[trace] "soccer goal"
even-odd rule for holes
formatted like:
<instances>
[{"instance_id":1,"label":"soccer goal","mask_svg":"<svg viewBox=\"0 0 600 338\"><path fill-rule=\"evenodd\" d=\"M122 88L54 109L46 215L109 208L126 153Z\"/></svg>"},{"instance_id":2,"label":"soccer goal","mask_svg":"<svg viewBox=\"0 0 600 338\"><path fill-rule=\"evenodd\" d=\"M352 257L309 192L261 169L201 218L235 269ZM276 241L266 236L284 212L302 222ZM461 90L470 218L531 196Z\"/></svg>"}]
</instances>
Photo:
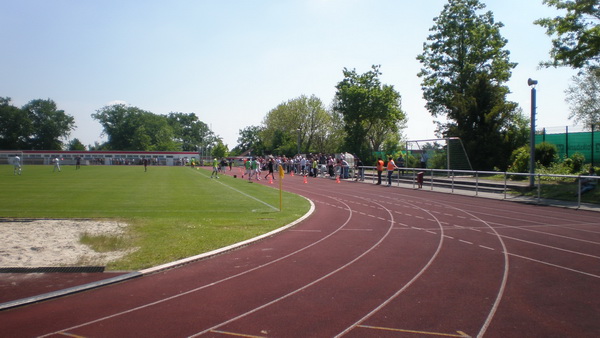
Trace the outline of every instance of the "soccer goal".
<instances>
[{"instance_id":1,"label":"soccer goal","mask_svg":"<svg viewBox=\"0 0 600 338\"><path fill-rule=\"evenodd\" d=\"M4 164L13 165L18 155L20 162L20 164L23 165L23 152L21 151L0 151L0 164Z\"/></svg>"},{"instance_id":2,"label":"soccer goal","mask_svg":"<svg viewBox=\"0 0 600 338\"><path fill-rule=\"evenodd\" d=\"M412 155L417 167L423 167L439 169L458 170L472 170L471 163L461 140L459 137L452 137L448 138L415 140L406 141L406 146L407 154Z\"/></svg>"},{"instance_id":3,"label":"soccer goal","mask_svg":"<svg viewBox=\"0 0 600 338\"><path fill-rule=\"evenodd\" d=\"M19 151L0 151L0 165L7 165L14 166L18 164L19 165L19 169L15 168L15 173L21 174L20 173L21 169L24 163L23 152Z\"/></svg>"}]
</instances>

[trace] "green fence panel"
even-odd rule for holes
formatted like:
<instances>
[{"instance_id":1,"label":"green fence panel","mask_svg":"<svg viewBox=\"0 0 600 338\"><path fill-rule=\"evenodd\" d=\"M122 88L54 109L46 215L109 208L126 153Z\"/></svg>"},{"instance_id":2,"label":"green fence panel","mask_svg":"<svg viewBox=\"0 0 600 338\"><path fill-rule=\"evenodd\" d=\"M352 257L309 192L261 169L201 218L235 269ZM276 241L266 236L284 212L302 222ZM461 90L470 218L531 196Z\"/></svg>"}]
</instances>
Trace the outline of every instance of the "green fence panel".
<instances>
[{"instance_id":1,"label":"green fence panel","mask_svg":"<svg viewBox=\"0 0 600 338\"><path fill-rule=\"evenodd\" d=\"M581 153L585 158L585 163L591 163L593 159L594 165L600 162L600 132L574 132L572 133L550 134L536 134L535 142L538 144L545 141L546 142L556 145L558 149L558 155L562 158L571 156L576 153Z\"/></svg>"}]
</instances>

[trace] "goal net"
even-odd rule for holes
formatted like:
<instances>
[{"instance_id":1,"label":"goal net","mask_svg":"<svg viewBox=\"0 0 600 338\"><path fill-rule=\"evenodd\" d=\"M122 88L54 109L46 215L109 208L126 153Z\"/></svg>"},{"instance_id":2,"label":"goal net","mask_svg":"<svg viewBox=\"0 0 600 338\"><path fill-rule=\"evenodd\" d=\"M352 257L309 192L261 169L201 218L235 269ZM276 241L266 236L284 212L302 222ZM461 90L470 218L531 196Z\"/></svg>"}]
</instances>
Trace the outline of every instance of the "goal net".
<instances>
[{"instance_id":1,"label":"goal net","mask_svg":"<svg viewBox=\"0 0 600 338\"><path fill-rule=\"evenodd\" d=\"M19 151L0 151L0 165L9 165L12 167L18 165L18 169L14 167L15 173L19 173L20 175L20 169L23 165L24 161L23 154L23 152Z\"/></svg>"},{"instance_id":2,"label":"goal net","mask_svg":"<svg viewBox=\"0 0 600 338\"><path fill-rule=\"evenodd\" d=\"M452 137L450 138L415 140L406 141L406 146L407 154L412 162L411 164L415 167L424 168L458 170L472 170L471 164L462 142L459 137Z\"/></svg>"}]
</instances>

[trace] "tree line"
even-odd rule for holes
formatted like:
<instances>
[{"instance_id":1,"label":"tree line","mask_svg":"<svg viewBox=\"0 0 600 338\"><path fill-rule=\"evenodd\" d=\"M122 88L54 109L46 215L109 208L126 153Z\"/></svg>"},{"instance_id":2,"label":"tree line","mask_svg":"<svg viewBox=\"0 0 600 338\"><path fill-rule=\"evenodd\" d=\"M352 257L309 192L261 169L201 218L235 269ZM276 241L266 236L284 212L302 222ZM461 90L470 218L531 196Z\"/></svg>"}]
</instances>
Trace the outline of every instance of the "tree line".
<instances>
[{"instance_id":1,"label":"tree line","mask_svg":"<svg viewBox=\"0 0 600 338\"><path fill-rule=\"evenodd\" d=\"M63 149L64 145L62 139L66 138L75 127L74 118L63 111L58 109L56 103L49 99L36 99L19 108L11 104L11 99L7 97L0 97L0 149L13 150L58 150Z\"/></svg>"},{"instance_id":2,"label":"tree line","mask_svg":"<svg viewBox=\"0 0 600 338\"><path fill-rule=\"evenodd\" d=\"M89 145L87 150L126 150L149 151L197 151L202 147L216 147L222 140L212 132L206 123L200 121L194 113L171 112L167 115L161 115L123 104L104 106L91 116L103 126L103 134L109 139L101 144ZM13 150L86 150L85 146L76 138L67 143L64 141L76 127L74 117L57 108L56 103L50 99L35 99L20 108L11 104L11 99L7 97L0 97L0 149Z\"/></svg>"},{"instance_id":3,"label":"tree line","mask_svg":"<svg viewBox=\"0 0 600 338\"><path fill-rule=\"evenodd\" d=\"M318 153L351 152L369 163L376 152L394 154L401 150L402 132L407 123L406 113L402 110L400 93L380 80L381 66L376 65L361 75L354 69L343 68L343 77L337 84L333 101L328 108L318 97L303 95L280 104L268 112L260 125L247 127L239 131L238 144L230 152L220 139L195 114L177 113L158 115L132 106L116 105L103 107L92 115L102 126L108 142L92 146L96 150L174 150L196 151L209 148L214 156L237 155L244 153L293 155L297 153ZM517 103L507 100L509 89L506 85L516 64L510 61L507 40L500 35L501 23L495 21L492 13L478 0L449 0L436 18L420 55L416 56L422 67L418 75L428 111L436 120L438 137L460 137L475 169L508 168L512 152L528 143L529 121ZM545 4L567 12L564 16L537 20L535 24L542 26L552 38L551 60L540 62L543 67L567 66L580 70L580 76L567 93L572 112L571 118L593 125L598 122L598 90L588 90L592 83L596 89L599 77L600 31L597 24L600 19L598 0L580 0L574 1L544 0ZM52 100L34 100L21 108L11 106L9 98L0 98L0 148L5 149L55 149L83 147L74 140L68 146L61 142L75 127L73 117L58 109Z\"/></svg>"},{"instance_id":4,"label":"tree line","mask_svg":"<svg viewBox=\"0 0 600 338\"><path fill-rule=\"evenodd\" d=\"M487 170L496 168L507 170L516 150L528 143L529 121L517 103L507 100L509 89L506 85L516 64L510 61L507 40L499 34L503 24L495 21L492 12L483 12L486 6L478 0L449 0L434 23L421 54L416 57L422 65L419 75L427 110L436 120L438 137L460 137L474 169ZM372 163L375 150L392 155L400 149L401 133L407 122L406 115L401 108L401 96L392 86L383 84L379 80L380 66L373 66L371 70L363 74L344 68L344 79L337 84L335 97L330 109L326 109L318 98L302 96L281 104L269 112L260 126L250 126L240 131L236 153L251 149L257 153L270 152L289 154L297 153L349 151ZM580 70L580 76L574 79L575 85L567 91L567 100L571 105L571 118L592 126L600 122L599 74L600 34L598 23L600 16L599 0L580 0L574 1L544 0L544 4L567 12L564 16L536 20L534 24L544 27L548 36L552 36L551 60L539 63L544 67L568 66Z\"/></svg>"},{"instance_id":5,"label":"tree line","mask_svg":"<svg viewBox=\"0 0 600 338\"><path fill-rule=\"evenodd\" d=\"M128 150L151 151L197 151L202 148L213 147L223 141L211 131L207 124L203 122L193 113L172 112L167 115L161 115L123 104L114 104L116 105L105 106L91 116L103 126L103 134L107 136L108 140L105 144L101 145L98 150Z\"/></svg>"}]
</instances>

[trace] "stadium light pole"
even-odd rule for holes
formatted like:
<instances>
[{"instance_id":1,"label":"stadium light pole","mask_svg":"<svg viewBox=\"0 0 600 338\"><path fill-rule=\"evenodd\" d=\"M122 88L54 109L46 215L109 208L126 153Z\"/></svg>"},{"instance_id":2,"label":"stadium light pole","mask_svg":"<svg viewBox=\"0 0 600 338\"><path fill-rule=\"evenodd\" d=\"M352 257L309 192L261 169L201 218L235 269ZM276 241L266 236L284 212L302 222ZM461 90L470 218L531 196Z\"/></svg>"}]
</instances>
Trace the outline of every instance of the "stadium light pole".
<instances>
[{"instance_id":1,"label":"stadium light pole","mask_svg":"<svg viewBox=\"0 0 600 338\"><path fill-rule=\"evenodd\" d=\"M300 143L301 139L300 135L301 129L299 128L297 128L297 153L299 156L300 152Z\"/></svg>"},{"instance_id":2,"label":"stadium light pole","mask_svg":"<svg viewBox=\"0 0 600 338\"><path fill-rule=\"evenodd\" d=\"M537 80L533 80L529 78L527 83L531 88L531 119L530 142L530 166L529 170L530 176L530 187L532 188L534 187L535 179L534 175L535 173L535 129L536 107L536 86L539 82Z\"/></svg>"}]
</instances>

